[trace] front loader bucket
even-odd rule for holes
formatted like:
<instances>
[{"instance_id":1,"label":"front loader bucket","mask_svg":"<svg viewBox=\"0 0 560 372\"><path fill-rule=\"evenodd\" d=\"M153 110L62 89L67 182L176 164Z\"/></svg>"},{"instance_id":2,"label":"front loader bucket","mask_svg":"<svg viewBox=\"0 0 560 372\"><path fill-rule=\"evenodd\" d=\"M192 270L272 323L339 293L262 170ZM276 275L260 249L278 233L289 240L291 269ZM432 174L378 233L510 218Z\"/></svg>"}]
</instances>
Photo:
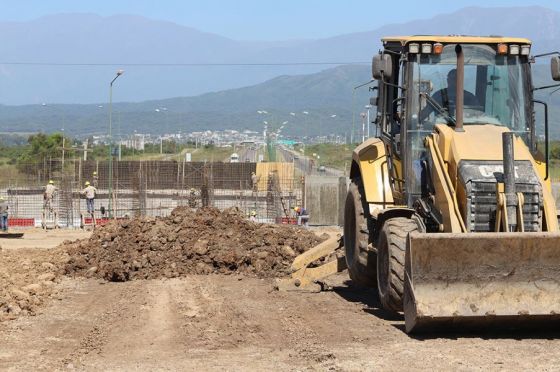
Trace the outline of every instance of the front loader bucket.
<instances>
[{"instance_id":1,"label":"front loader bucket","mask_svg":"<svg viewBox=\"0 0 560 372\"><path fill-rule=\"evenodd\" d=\"M505 328L537 328L543 326L549 329L559 329L560 319L560 233L460 233L422 234L416 233L409 236L406 251L405 265L404 312L407 332L453 328L458 326L465 330L490 326Z\"/></svg>"}]
</instances>

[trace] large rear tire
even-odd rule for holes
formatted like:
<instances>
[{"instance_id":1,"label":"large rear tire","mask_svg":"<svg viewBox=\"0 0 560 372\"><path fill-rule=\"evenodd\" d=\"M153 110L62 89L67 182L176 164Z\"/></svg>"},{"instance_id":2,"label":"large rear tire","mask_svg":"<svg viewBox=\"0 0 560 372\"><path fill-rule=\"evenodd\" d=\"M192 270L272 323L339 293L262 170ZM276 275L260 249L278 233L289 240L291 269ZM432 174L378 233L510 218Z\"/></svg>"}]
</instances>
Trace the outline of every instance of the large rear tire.
<instances>
[{"instance_id":1,"label":"large rear tire","mask_svg":"<svg viewBox=\"0 0 560 372\"><path fill-rule=\"evenodd\" d=\"M367 204L364 200L363 186L360 179L358 178L351 181L345 203L344 218L344 236L345 256L350 278L355 284L365 287L375 287L377 281L375 252L368 250L369 236L368 222L366 213Z\"/></svg>"},{"instance_id":2,"label":"large rear tire","mask_svg":"<svg viewBox=\"0 0 560 372\"><path fill-rule=\"evenodd\" d=\"M409 233L416 231L422 231L420 224L414 218L396 217L387 220L384 224L379 236L377 247L377 278L379 297L383 307L387 310L398 312L403 311L403 304L406 240Z\"/></svg>"}]
</instances>

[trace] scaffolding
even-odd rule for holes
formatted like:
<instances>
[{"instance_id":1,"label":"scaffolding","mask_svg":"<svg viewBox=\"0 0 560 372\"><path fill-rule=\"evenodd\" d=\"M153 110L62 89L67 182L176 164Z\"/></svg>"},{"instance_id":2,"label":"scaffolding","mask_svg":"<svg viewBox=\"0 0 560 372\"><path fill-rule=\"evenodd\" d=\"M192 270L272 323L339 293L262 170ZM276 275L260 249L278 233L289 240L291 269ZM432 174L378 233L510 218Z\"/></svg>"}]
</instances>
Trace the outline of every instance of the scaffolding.
<instances>
[{"instance_id":1,"label":"scaffolding","mask_svg":"<svg viewBox=\"0 0 560 372\"><path fill-rule=\"evenodd\" d=\"M210 206L222 209L234 207L248 215L254 212L256 219L265 222L279 222L289 216L292 208L301 204L304 188L299 179L295 181L293 163L242 163L155 161L113 161L113 184L109 186L109 161L98 161L66 160L63 166L61 161L49 159L41 162L4 166L6 177L0 178L0 195L5 196L9 202L11 226L41 226L44 189L49 180L53 180L58 190L53 200L59 227L76 227L80 225L80 217L86 212L86 202L81 192L87 180L96 186L97 190L95 202L96 218L120 218L145 216L160 217L167 216L177 206L196 208ZM108 211L110 204L113 209Z\"/></svg>"}]
</instances>

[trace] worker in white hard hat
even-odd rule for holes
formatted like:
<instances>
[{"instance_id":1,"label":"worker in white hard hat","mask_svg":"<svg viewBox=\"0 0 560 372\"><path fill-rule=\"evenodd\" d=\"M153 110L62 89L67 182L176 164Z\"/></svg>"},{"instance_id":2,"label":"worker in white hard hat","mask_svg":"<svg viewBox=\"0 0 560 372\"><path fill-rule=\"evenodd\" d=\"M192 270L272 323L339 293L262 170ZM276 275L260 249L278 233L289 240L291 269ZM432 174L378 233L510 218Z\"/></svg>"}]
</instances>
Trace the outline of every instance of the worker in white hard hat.
<instances>
[{"instance_id":1,"label":"worker in white hard hat","mask_svg":"<svg viewBox=\"0 0 560 372\"><path fill-rule=\"evenodd\" d=\"M5 197L0 197L0 228L3 232L7 231L8 227L8 208L9 210L8 202L3 198Z\"/></svg>"},{"instance_id":2,"label":"worker in white hard hat","mask_svg":"<svg viewBox=\"0 0 560 372\"><path fill-rule=\"evenodd\" d=\"M52 212L54 198L59 189L54 185L54 181L53 180L49 180L48 184L45 186L45 190L43 195L44 205L44 209L47 209Z\"/></svg>"},{"instance_id":3,"label":"worker in white hard hat","mask_svg":"<svg viewBox=\"0 0 560 372\"><path fill-rule=\"evenodd\" d=\"M85 187L81 192L81 194L85 196L86 199L87 211L89 213L92 215L94 214L94 200L96 195L97 189L93 186L91 185L89 181L85 181Z\"/></svg>"}]
</instances>

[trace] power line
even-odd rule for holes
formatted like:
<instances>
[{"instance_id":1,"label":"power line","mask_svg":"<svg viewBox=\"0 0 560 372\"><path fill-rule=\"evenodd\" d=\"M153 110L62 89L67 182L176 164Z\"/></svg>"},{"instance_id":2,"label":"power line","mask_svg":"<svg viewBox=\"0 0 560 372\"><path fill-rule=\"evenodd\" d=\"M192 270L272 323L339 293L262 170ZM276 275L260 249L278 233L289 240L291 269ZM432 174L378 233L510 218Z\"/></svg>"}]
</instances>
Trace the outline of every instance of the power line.
<instances>
[{"instance_id":1,"label":"power line","mask_svg":"<svg viewBox=\"0 0 560 372\"><path fill-rule=\"evenodd\" d=\"M0 65L11 65L34 66L54 66L69 67L73 66L78 67L104 66L137 67L236 67L281 66L303 66L326 65L361 65L370 64L371 62L354 61L346 62L337 62L333 61L329 62L289 62L267 63L119 63L72 63L50 62L0 62Z\"/></svg>"}]
</instances>

